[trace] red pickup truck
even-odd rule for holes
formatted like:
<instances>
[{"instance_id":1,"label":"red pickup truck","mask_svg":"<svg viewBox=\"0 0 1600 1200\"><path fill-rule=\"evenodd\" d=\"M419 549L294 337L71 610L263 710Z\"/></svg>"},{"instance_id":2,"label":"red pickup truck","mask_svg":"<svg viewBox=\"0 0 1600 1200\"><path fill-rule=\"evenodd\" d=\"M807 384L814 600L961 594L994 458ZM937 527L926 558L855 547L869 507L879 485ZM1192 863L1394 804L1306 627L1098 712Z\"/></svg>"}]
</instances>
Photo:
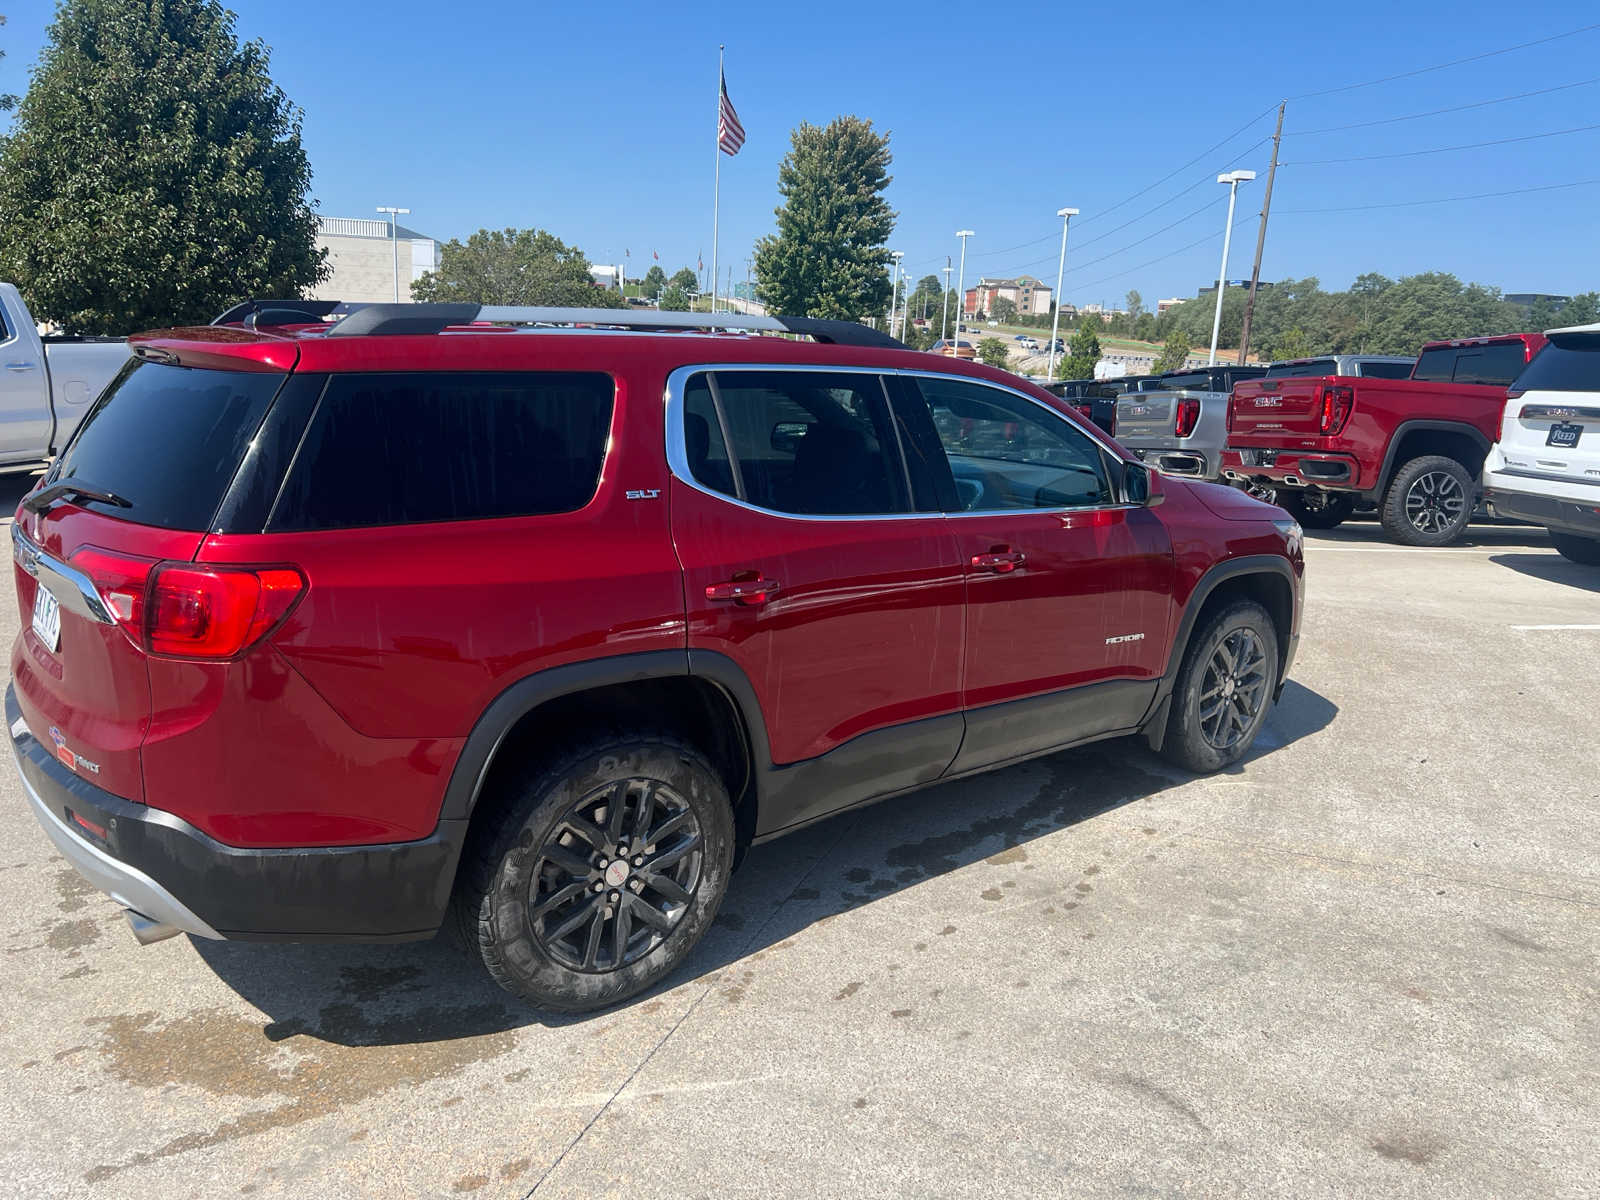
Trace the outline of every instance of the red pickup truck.
<instances>
[{"instance_id":1,"label":"red pickup truck","mask_svg":"<svg viewBox=\"0 0 1600 1200\"><path fill-rule=\"evenodd\" d=\"M1482 465L1496 437L1508 387L1547 340L1539 333L1438 341L1424 346L1408 379L1337 377L1266 378L1239 382L1230 398L1226 447L1222 456L1223 477L1256 490L1274 488L1276 501L1309 528L1331 529L1352 514L1358 501L1376 503L1384 530L1396 541L1413 546L1444 546L1462 536L1477 502Z\"/></svg>"}]
</instances>

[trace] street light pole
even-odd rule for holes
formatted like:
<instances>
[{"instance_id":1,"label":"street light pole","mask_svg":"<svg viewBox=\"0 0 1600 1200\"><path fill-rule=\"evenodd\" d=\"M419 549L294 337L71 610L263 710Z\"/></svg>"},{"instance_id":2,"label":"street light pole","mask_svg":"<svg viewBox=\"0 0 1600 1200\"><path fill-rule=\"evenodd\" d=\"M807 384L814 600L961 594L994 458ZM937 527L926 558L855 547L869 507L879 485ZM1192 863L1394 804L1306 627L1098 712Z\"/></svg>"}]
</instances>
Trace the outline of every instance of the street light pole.
<instances>
[{"instance_id":1,"label":"street light pole","mask_svg":"<svg viewBox=\"0 0 1600 1200\"><path fill-rule=\"evenodd\" d=\"M888 319L888 332L891 337L895 336L899 289L899 280L903 255L903 251L891 251L890 255L893 261L893 270L891 278L891 301Z\"/></svg>"},{"instance_id":2,"label":"street light pole","mask_svg":"<svg viewBox=\"0 0 1600 1200\"><path fill-rule=\"evenodd\" d=\"M952 269L947 255L947 265L941 269L944 279L944 294L941 299L941 326L940 341L945 340L946 336L948 309L949 279Z\"/></svg>"},{"instance_id":3,"label":"street light pole","mask_svg":"<svg viewBox=\"0 0 1600 1200\"><path fill-rule=\"evenodd\" d=\"M956 235L961 241L960 267L958 272L956 341L959 342L959 335L962 321L965 315L964 292L964 265L967 240L976 234L972 230L957 230Z\"/></svg>"},{"instance_id":4,"label":"street light pole","mask_svg":"<svg viewBox=\"0 0 1600 1200\"><path fill-rule=\"evenodd\" d=\"M1227 218L1217 291L1213 327L1207 364L1215 366L1220 329L1220 323L1226 284L1226 274L1238 183L1255 179L1256 172L1248 170L1237 170L1232 172L1217 175L1217 182L1229 184L1230 190Z\"/></svg>"},{"instance_id":5,"label":"street light pole","mask_svg":"<svg viewBox=\"0 0 1600 1200\"><path fill-rule=\"evenodd\" d=\"M1079 213L1077 209L1068 207L1058 210L1057 215L1063 217L1063 227L1055 299L1050 348L1048 360L1047 378L1053 381L1056 361L1062 288L1070 217Z\"/></svg>"},{"instance_id":6,"label":"street light pole","mask_svg":"<svg viewBox=\"0 0 1600 1200\"><path fill-rule=\"evenodd\" d=\"M400 214L409 214L411 210L405 207L385 206L380 206L375 210L381 214L388 214L391 227L391 240L393 245L394 277L394 302L400 303L400 281L398 258L398 241L396 217Z\"/></svg>"}]
</instances>

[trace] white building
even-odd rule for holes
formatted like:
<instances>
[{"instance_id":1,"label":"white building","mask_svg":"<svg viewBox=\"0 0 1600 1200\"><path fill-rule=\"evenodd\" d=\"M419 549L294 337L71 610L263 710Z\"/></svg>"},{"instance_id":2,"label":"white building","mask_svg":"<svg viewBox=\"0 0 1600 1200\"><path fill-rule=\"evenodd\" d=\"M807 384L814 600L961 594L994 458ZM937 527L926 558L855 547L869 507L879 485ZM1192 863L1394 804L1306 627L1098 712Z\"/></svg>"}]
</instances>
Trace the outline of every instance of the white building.
<instances>
[{"instance_id":1,"label":"white building","mask_svg":"<svg viewBox=\"0 0 1600 1200\"><path fill-rule=\"evenodd\" d=\"M1157 316L1162 315L1171 309L1186 302L1186 298L1169 298L1158 300L1157 308Z\"/></svg>"},{"instance_id":2,"label":"white building","mask_svg":"<svg viewBox=\"0 0 1600 1200\"><path fill-rule=\"evenodd\" d=\"M316 245L328 251L327 260L333 274L310 292L308 298L365 302L394 302L398 285L399 301L411 301L410 284L439 265L440 249L437 241L399 224L392 239L387 219L320 217Z\"/></svg>"}]
</instances>

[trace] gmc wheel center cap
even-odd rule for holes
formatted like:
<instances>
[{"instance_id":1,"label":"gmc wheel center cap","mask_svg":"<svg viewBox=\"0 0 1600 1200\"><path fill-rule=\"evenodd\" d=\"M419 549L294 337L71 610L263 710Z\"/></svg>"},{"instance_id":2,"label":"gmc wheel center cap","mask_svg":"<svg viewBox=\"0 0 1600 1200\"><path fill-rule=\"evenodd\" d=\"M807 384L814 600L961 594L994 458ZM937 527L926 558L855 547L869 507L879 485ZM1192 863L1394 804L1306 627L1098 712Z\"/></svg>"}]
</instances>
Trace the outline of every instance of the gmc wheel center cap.
<instances>
[{"instance_id":1,"label":"gmc wheel center cap","mask_svg":"<svg viewBox=\"0 0 1600 1200\"><path fill-rule=\"evenodd\" d=\"M604 874L605 881L610 887L615 888L619 887L627 881L630 873L628 864L625 860L618 859L609 864Z\"/></svg>"}]
</instances>

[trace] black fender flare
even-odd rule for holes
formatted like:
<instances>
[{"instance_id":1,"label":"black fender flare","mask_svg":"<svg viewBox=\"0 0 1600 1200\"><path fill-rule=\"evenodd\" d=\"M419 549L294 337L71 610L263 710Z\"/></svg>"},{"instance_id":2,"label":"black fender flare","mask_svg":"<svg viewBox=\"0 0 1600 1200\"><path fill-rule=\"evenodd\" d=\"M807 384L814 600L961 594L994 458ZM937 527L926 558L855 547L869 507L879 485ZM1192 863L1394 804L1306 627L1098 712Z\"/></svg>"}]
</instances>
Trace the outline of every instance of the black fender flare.
<instances>
[{"instance_id":1,"label":"black fender flare","mask_svg":"<svg viewBox=\"0 0 1600 1200\"><path fill-rule=\"evenodd\" d=\"M1444 420L1417 419L1405 421L1398 425L1389 439L1379 474L1375 497L1381 500L1398 468L1397 462L1399 446L1410 432L1442 432L1466 436L1479 446L1486 458L1492 446L1489 440L1477 429L1469 424Z\"/></svg>"},{"instance_id":2,"label":"black fender flare","mask_svg":"<svg viewBox=\"0 0 1600 1200\"><path fill-rule=\"evenodd\" d=\"M752 684L739 666L726 656L710 651L678 649L616 655L550 668L520 678L502 690L477 718L456 761L441 804L440 820L469 819L497 754L507 735L525 715L547 702L594 689L652 679L699 676L721 689L742 719L751 768L747 787L754 788L771 765L769 746L763 715Z\"/></svg>"}]
</instances>

